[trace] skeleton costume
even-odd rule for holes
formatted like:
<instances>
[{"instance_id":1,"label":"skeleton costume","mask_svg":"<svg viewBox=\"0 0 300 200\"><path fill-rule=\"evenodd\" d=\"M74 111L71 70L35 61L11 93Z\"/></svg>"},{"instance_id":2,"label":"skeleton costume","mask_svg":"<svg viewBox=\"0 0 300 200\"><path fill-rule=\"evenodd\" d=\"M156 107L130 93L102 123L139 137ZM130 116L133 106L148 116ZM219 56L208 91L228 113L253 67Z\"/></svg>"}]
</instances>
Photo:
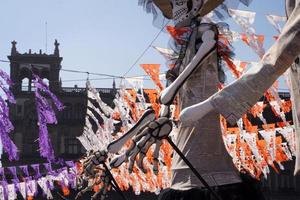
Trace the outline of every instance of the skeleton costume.
<instances>
[{"instance_id":1,"label":"skeleton costume","mask_svg":"<svg viewBox=\"0 0 300 200\"><path fill-rule=\"evenodd\" d=\"M217 42L212 46L208 45L213 41L217 41L218 35L217 27L213 24L201 23L201 16L203 16L221 4L224 0L175 0L155 1L154 2L163 12L165 16L173 19L177 28L186 27L191 27L192 31L182 61L177 64L179 76L169 87L162 92L160 102L166 105L170 103L176 93L178 95L180 110L205 100L217 91L219 80L219 73L217 49ZM175 142L178 147L189 160L210 186L217 188L222 199L248 199L243 197L243 192L250 194L249 199L262 199L261 194L252 188L246 191L243 185L243 181L233 165L231 159L226 150L222 140L219 113L215 112L209 112L204 118L197 120L192 123L180 123L178 129L175 134ZM175 152L172 162L172 179L171 188L161 194L160 199L213 199L203 187L202 183L199 180ZM190 75L185 76L185 74L201 53L201 51L205 52L202 60L197 62ZM207 39L206 36L208 33L213 35ZM170 9L172 9L172 16L170 16ZM184 78L184 82L179 80Z\"/></svg>"},{"instance_id":2,"label":"skeleton costume","mask_svg":"<svg viewBox=\"0 0 300 200\"><path fill-rule=\"evenodd\" d=\"M275 43L264 56L258 65L253 67L248 71L239 79L230 84L221 91L215 94L205 101L190 107L182 111L180 118L182 121L189 122L203 118L205 114L212 111L216 111L224 116L231 124L235 124L247 111L249 109L255 104L267 89L291 66L290 75L292 82L292 94L294 110L294 121L297 131L296 137L297 149L295 173L299 170L299 157L300 155L299 144L299 78L298 59L296 59L300 53L300 0L287 0L287 12L289 16L288 20L281 33L278 39ZM296 60L295 64L292 63Z\"/></svg>"},{"instance_id":3,"label":"skeleton costume","mask_svg":"<svg viewBox=\"0 0 300 200\"><path fill-rule=\"evenodd\" d=\"M212 194L216 199L263 199L260 194L248 184L245 184L233 165L230 157L225 148L222 137L219 114L216 112L211 112L206 115L204 119L195 120L193 123L185 122L180 122L178 129L174 131L176 146L168 136L172 129L172 124L170 120L170 106L173 102L176 95L178 94L179 106L181 110L205 100L217 92L220 75L220 70L218 66L218 55L217 51L218 37L218 30L215 24L202 23L202 17L214 9L221 4L223 9L227 9L226 5L222 4L225 0L140 0L139 2L146 2L146 7L153 3L161 10L164 16L173 20L177 29L190 30L181 47L179 58L175 64L174 70L167 73L171 83L160 94L160 103L162 104L158 118L156 118L153 109L146 110L143 115L131 129L118 139L109 144L107 150L111 153L117 153L130 140L132 141L130 146L125 153L115 157L110 163L112 168L117 168L123 163L129 160L129 172L131 172L135 162L140 169L144 171L143 164L143 160L150 147L155 143L155 149L153 155L153 160L154 172L158 173L158 162L159 150L162 143L161 139L166 139L174 148L176 152L173 157L172 168L172 176L171 189L162 193L160 199L172 200L197 199L202 196L202 199L213 199ZM231 0L238 2L249 2L249 0ZM216 192L220 194L221 198L219 198ZM247 198L244 195L247 194Z\"/></svg>"},{"instance_id":4,"label":"skeleton costume","mask_svg":"<svg viewBox=\"0 0 300 200\"><path fill-rule=\"evenodd\" d=\"M175 142L179 148L192 163L198 171L208 183L211 186L217 186L242 182L241 181L234 168L230 158L226 151L225 147L222 140L221 133L219 114L215 112L209 113L206 117L191 124L187 123L180 123L178 131L175 134ZM178 92L179 104L181 110L198 102L206 99L216 92L219 81L218 74L218 59L216 46L209 53L203 62L198 64L197 68L193 73L186 81ZM174 154L172 165L172 181L171 188L178 190L188 190L197 187L202 187L200 181L193 175L188 167L180 158L177 154ZM204 33L208 30L213 31L216 39L218 33L215 25L211 24L201 24L201 19L196 19L197 26L193 27L192 31L182 64L179 67L180 74L191 61L199 49L199 46L204 45L201 40ZM177 27L190 24L191 17L185 17L189 15L181 14L184 10L188 11L186 8L189 1L173 1L174 20ZM193 5L199 2L198 10L202 3L201 1L193 1Z\"/></svg>"}]
</instances>

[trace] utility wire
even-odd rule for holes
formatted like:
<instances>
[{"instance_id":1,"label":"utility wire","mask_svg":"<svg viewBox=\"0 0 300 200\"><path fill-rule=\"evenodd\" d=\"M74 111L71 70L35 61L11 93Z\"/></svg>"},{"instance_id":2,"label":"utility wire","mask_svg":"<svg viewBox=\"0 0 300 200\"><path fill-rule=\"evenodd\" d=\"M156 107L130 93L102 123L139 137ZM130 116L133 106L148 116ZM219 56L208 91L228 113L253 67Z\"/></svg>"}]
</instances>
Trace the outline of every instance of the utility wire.
<instances>
[{"instance_id":1,"label":"utility wire","mask_svg":"<svg viewBox=\"0 0 300 200\"><path fill-rule=\"evenodd\" d=\"M61 71L76 73L83 73L89 75L93 75L102 76L114 78L122 78L124 77L114 75L99 73L90 72L84 71L73 70L67 69L61 69Z\"/></svg>"},{"instance_id":2,"label":"utility wire","mask_svg":"<svg viewBox=\"0 0 300 200\"><path fill-rule=\"evenodd\" d=\"M166 27L169 22L169 19L166 23L160 30L154 38L146 48L135 61L131 66L126 72L123 76L124 77L128 74L141 59L152 46L153 44L157 39L163 31L165 27Z\"/></svg>"},{"instance_id":3,"label":"utility wire","mask_svg":"<svg viewBox=\"0 0 300 200\"><path fill-rule=\"evenodd\" d=\"M87 80L88 79L72 79L68 80L56 81L51 81L55 83L59 83L62 82L60 83L75 82L86 82ZM116 78L91 78L93 79L89 78L88 80L92 81L99 81L112 80ZM149 78L145 79L144 77L143 81L151 81L153 80ZM9 86L8 84L4 83L3 85L5 86ZM160 80L163 82L165 82L165 80Z\"/></svg>"},{"instance_id":4,"label":"utility wire","mask_svg":"<svg viewBox=\"0 0 300 200\"><path fill-rule=\"evenodd\" d=\"M146 74L142 75L130 76L127 77L114 75L110 74L98 73L90 72L86 71L74 70L63 68L59 71L74 73L77 73L90 75L94 75L104 77L109 77L111 79L124 79L126 78L139 79L143 77L148 77L150 76ZM38 66L39 65L28 63L23 63L23 64L27 65L26 64L34 66ZM0 62L9 63L10 63L10 61L4 60L0 60ZM164 73L163 73L159 75L164 75ZM20 62L16 62L14 63L18 63ZM12 62L14 62L13 60ZM81 80L80 78L79 80ZM99 78L98 80L100 80ZM62 82L64 82L63 80Z\"/></svg>"}]
</instances>

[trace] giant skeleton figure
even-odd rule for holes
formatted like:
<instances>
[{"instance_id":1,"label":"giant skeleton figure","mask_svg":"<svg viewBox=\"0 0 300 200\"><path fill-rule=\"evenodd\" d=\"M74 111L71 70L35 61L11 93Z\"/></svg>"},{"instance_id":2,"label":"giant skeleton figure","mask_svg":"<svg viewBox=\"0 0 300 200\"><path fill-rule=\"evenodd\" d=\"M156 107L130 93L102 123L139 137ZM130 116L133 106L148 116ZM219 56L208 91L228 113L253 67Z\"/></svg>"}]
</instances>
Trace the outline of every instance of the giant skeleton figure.
<instances>
[{"instance_id":1,"label":"giant skeleton figure","mask_svg":"<svg viewBox=\"0 0 300 200\"><path fill-rule=\"evenodd\" d=\"M182 27L192 27L192 32L182 62L178 62L180 66L175 66L179 71L179 77L172 82L161 94L160 101L163 106L159 118L155 120L154 113L149 110L143 116L137 124L126 134L121 139L116 141L109 146L108 151L117 153L120 149L130 138L134 136L132 145L125 154L112 162L112 166L117 167L125 161L129 157L130 164L129 169L131 170L136 160L139 168L143 169L143 160L149 148L152 144L156 143L156 147L154 153L154 171L158 171L158 160L159 150L161 143L161 139L169 135L172 129L172 124L169 119L169 105L172 104L177 93L179 94L179 103L181 110L196 103L202 101L217 92L217 88L219 81L218 76L219 72L218 70L217 45L218 31L214 24L201 23L201 18L197 14L213 4L209 3L217 1L189 0L175 0L173 1L160 1L172 3L173 11L173 19L177 28ZM218 186L242 182L233 165L222 141L219 114L215 112L210 114L204 119L199 120L192 124L188 123L181 123L176 134L176 144L186 157L203 177L210 186ZM202 187L202 184L196 176L192 173L187 165L175 153L172 163L172 189L188 190L197 187Z\"/></svg>"},{"instance_id":2,"label":"giant skeleton figure","mask_svg":"<svg viewBox=\"0 0 300 200\"><path fill-rule=\"evenodd\" d=\"M181 110L197 103L205 100L217 92L219 80L219 73L217 49L218 32L217 28L214 24L202 23L202 17L219 5L224 1L222 0L164 0L153 1L162 10L164 15L174 20L176 28L187 27L192 29L189 39L186 45L183 59L176 63L175 70L168 73L173 81L161 94L160 99L162 106L158 119L155 119L154 113L151 109L147 110L134 127L127 132L124 136L110 144L108 148L108 152L115 153L119 152L124 145L129 139L133 138L131 146L126 153L118 157L111 162L111 167L117 167L129 159L129 169L131 172L135 161L139 168L143 170L143 160L147 152L152 145L156 144L154 152L154 171L158 172L158 159L160 146L162 143L161 139L166 139L172 130L172 124L169 119L169 105L173 103L175 97L178 93L179 105ZM180 123L178 130L175 130L175 143L179 149L192 164L195 169L201 174L205 181L211 187L216 188L242 184L242 180L235 168L226 150L221 136L220 115L216 112L210 112L205 118L197 120L192 123ZM162 194L162 199L178 199L191 198L190 193L192 195L209 199L209 195L205 194L205 190L200 190L193 194L195 188L204 188L204 184L191 170L178 154L175 153L172 161L172 177L171 190ZM225 195L225 199L231 199L239 195L229 190ZM259 199L260 195L255 195L257 191L251 192L248 198ZM173 193L181 193L174 198ZM179 76L174 80L175 75Z\"/></svg>"},{"instance_id":3,"label":"giant skeleton figure","mask_svg":"<svg viewBox=\"0 0 300 200\"><path fill-rule=\"evenodd\" d=\"M223 193L223 199L261 199L261 195L254 190L244 190L250 186L240 187L242 181L232 164L224 146L221 135L219 114L223 115L233 125L248 109L252 107L277 78L289 68L300 53L300 9L299 0L295 4L294 9L278 40L266 54L258 66L249 70L244 76L217 93L218 76L217 57L216 47L217 43L217 30L214 24L201 24L201 17L221 4L224 0L152 0L160 8L165 16L173 19L177 27L191 27L192 31L183 60L179 62L180 66L176 66L180 73L176 79L161 93L160 100L163 105L158 119L156 119L153 110L147 110L138 122L122 137L109 145L108 152L117 153L128 140L132 139L132 144L125 154L118 157L111 162L111 167L117 167L129 159L131 171L135 161L139 168L143 169L143 158L152 144L156 144L154 155L154 170L158 170L158 159L161 140L167 138L172 129L172 124L169 119L169 105L173 102L174 98L178 93L180 107L183 111L181 112L179 129L176 133L176 143L179 148L210 185L218 188L219 193ZM175 153L172 165L172 190L163 194L161 199L182 199L197 198L210 199L205 190L195 189L204 187ZM87 163L87 172L92 170L97 163Z\"/></svg>"}]
</instances>

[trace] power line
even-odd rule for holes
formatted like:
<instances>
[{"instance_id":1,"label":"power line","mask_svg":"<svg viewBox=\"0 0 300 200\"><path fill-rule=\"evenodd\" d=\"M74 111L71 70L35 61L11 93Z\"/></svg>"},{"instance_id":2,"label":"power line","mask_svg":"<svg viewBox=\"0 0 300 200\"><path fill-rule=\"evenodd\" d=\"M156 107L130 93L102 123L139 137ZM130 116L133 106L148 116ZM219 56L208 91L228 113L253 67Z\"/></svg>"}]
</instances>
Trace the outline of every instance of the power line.
<instances>
[{"instance_id":1,"label":"power line","mask_svg":"<svg viewBox=\"0 0 300 200\"><path fill-rule=\"evenodd\" d=\"M59 83L62 82L60 83L75 82L86 82L87 80L88 79L72 79L68 80L56 81L51 81L55 83ZM100 81L109 80L113 80L116 78L107 77L109 78L91 78L93 79L89 78L88 80L92 81ZM152 81L152 79L146 78L144 78L143 81ZM2 84L5 86L10 86L7 84ZM166 80L160 80L163 82Z\"/></svg>"},{"instance_id":2,"label":"power line","mask_svg":"<svg viewBox=\"0 0 300 200\"><path fill-rule=\"evenodd\" d=\"M85 71L74 70L68 69L63 69L65 68L59 70L62 71L76 73L81 73L89 75L95 75L108 77L115 78L124 78L119 76L109 74L97 73ZM19 63L21 62L12 61L4 60L0 59L0 62L7 63ZM36 66L38 67L39 65L31 63L23 63L21 64Z\"/></svg>"},{"instance_id":3,"label":"power line","mask_svg":"<svg viewBox=\"0 0 300 200\"><path fill-rule=\"evenodd\" d=\"M9 63L11 62L6 60L1 60L0 58L0 62Z\"/></svg>"},{"instance_id":4,"label":"power line","mask_svg":"<svg viewBox=\"0 0 300 200\"><path fill-rule=\"evenodd\" d=\"M61 71L76 73L83 73L89 75L93 75L102 76L114 78L125 78L123 77L114 75L99 73L90 72L86 71L73 70L67 69L61 69Z\"/></svg>"},{"instance_id":5,"label":"power line","mask_svg":"<svg viewBox=\"0 0 300 200\"><path fill-rule=\"evenodd\" d=\"M159 36L163 31L165 27L166 27L169 22L169 19L166 23L160 30L154 38L146 48L140 55L126 72L123 76L124 77L128 74L141 59L152 46L153 44Z\"/></svg>"},{"instance_id":6,"label":"power line","mask_svg":"<svg viewBox=\"0 0 300 200\"><path fill-rule=\"evenodd\" d=\"M75 79L71 80L65 80L60 82L82 82L80 81L84 82L88 80L86 79ZM115 78L99 78L89 79L91 78L87 79L91 81L106 80L112 80ZM150 79L143 79L143 81L153 81Z\"/></svg>"},{"instance_id":7,"label":"power line","mask_svg":"<svg viewBox=\"0 0 300 200\"><path fill-rule=\"evenodd\" d=\"M133 78L140 79L142 77L147 77L150 75L142 75L130 76L126 77L109 74L99 73L90 72L86 71L74 70L62 68L60 71L73 73L77 73L90 75L94 75L104 77L109 77L111 79L121 79L130 78L135 79ZM26 64L35 66L39 66L38 65L30 63L23 63L23 64L27 65ZM0 62L9 63L10 63L10 61L4 60L0 60ZM14 63L18 63L20 62L16 62ZM12 62L14 62L13 60Z\"/></svg>"}]
</instances>

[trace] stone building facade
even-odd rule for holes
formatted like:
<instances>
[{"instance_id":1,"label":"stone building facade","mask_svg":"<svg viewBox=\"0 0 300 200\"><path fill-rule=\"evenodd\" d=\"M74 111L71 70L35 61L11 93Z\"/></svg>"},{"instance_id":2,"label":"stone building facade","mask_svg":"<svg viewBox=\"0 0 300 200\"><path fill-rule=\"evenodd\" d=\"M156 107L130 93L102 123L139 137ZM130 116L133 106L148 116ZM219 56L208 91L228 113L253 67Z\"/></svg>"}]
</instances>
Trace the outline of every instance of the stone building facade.
<instances>
[{"instance_id":1,"label":"stone building facade","mask_svg":"<svg viewBox=\"0 0 300 200\"><path fill-rule=\"evenodd\" d=\"M39 155L38 148L38 140L37 117L35 107L34 92L35 88L32 84L32 71L40 76L45 82L49 84L50 89L63 103L65 108L62 112L57 112L58 124L48 126L49 133L56 156L66 159L75 159L80 157L84 151L76 137L82 134L86 110L86 100L87 96L85 88L79 88L75 85L74 87L62 87L60 77L61 63L63 59L59 54L59 43L55 41L55 48L53 54L46 54L41 51L38 53L32 53L31 51L24 53L19 53L16 46L17 42L12 41L11 55L7 57L10 61L10 74L11 78L14 83L12 90L17 102L16 105L11 105L11 119L15 127L13 138L20 152L20 163L33 162L41 162L42 160ZM98 88L102 98L108 105L112 105L112 101L116 93L115 83L112 88Z\"/></svg>"}]
</instances>

